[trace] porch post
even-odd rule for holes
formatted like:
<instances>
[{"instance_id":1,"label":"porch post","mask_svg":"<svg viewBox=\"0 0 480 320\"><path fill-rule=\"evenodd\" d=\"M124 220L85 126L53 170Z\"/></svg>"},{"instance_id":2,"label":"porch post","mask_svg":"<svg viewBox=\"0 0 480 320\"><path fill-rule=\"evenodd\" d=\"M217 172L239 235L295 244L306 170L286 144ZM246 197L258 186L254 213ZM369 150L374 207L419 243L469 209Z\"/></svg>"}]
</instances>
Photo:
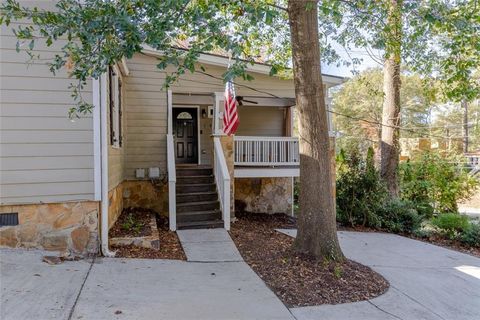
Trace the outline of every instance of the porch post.
<instances>
[{"instance_id":1,"label":"porch post","mask_svg":"<svg viewBox=\"0 0 480 320\"><path fill-rule=\"evenodd\" d=\"M173 126L173 122L172 117L173 117L172 113L173 111L172 92L171 90L168 90L167 93L167 134L171 135L173 130L172 128Z\"/></svg>"},{"instance_id":2,"label":"porch post","mask_svg":"<svg viewBox=\"0 0 480 320\"><path fill-rule=\"evenodd\" d=\"M231 219L235 218L235 199L234 194L235 190L234 188L235 184L234 171L234 142L233 135L231 136L224 135L219 137L225 157L225 159L228 169L230 177L230 197Z\"/></svg>"}]
</instances>

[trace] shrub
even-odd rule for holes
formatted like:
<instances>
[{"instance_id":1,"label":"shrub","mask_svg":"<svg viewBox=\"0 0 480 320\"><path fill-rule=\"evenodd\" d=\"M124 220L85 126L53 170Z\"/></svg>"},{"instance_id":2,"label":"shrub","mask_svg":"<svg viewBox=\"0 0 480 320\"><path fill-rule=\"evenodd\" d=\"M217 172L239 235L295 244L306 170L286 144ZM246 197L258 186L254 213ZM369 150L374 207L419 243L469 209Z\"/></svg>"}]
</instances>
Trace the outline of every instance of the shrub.
<instances>
[{"instance_id":1,"label":"shrub","mask_svg":"<svg viewBox=\"0 0 480 320\"><path fill-rule=\"evenodd\" d=\"M457 212L457 202L461 200L469 198L474 191L479 182L460 167L460 160L453 156L444 156L437 153L425 152L410 161L400 164L399 169L400 173L401 195L403 199L417 203L423 216L429 217L434 210L439 213L448 212Z\"/></svg>"},{"instance_id":2,"label":"shrub","mask_svg":"<svg viewBox=\"0 0 480 320\"><path fill-rule=\"evenodd\" d=\"M338 221L344 225L353 226L359 226L380 227L380 222L378 218L377 213L386 198L387 194L386 189L380 180L379 175L374 166L373 155L373 149L370 148L365 159L362 158L357 148L353 148L349 151L341 150L337 158L337 172L336 191L337 217Z\"/></svg>"},{"instance_id":3,"label":"shrub","mask_svg":"<svg viewBox=\"0 0 480 320\"><path fill-rule=\"evenodd\" d=\"M450 238L454 238L458 234L463 232L467 230L470 226L469 220L467 216L453 213L447 213L445 214L441 214L436 217L432 218L431 223L435 226L445 231Z\"/></svg>"},{"instance_id":4,"label":"shrub","mask_svg":"<svg viewBox=\"0 0 480 320\"><path fill-rule=\"evenodd\" d=\"M472 246L480 247L480 224L476 223L470 223L469 227L462 232L459 237L459 240L463 243L467 245Z\"/></svg>"},{"instance_id":5,"label":"shrub","mask_svg":"<svg viewBox=\"0 0 480 320\"><path fill-rule=\"evenodd\" d=\"M398 199L390 199L377 213L381 228L396 233L411 233L418 229L422 221L422 218L419 214L414 203Z\"/></svg>"}]
</instances>

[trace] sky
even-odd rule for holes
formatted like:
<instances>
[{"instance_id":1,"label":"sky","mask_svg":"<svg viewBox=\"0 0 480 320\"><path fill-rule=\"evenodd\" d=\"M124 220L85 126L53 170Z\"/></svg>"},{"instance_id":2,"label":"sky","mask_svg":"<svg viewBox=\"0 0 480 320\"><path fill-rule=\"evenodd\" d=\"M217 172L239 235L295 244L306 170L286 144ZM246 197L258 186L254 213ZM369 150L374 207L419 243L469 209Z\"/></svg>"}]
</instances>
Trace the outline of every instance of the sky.
<instances>
[{"instance_id":1,"label":"sky","mask_svg":"<svg viewBox=\"0 0 480 320\"><path fill-rule=\"evenodd\" d=\"M356 66L356 70L359 72L369 68L380 67L382 66L372 59L366 50L362 48L357 48L347 51L343 48L339 47L336 47L337 52L341 57L343 59L348 60L352 58L358 58L363 60L361 64ZM352 71L353 67L341 65L341 66L334 65L330 65L322 64L322 73L327 74L345 77L352 77L353 75ZM374 55L379 55L378 52Z\"/></svg>"}]
</instances>

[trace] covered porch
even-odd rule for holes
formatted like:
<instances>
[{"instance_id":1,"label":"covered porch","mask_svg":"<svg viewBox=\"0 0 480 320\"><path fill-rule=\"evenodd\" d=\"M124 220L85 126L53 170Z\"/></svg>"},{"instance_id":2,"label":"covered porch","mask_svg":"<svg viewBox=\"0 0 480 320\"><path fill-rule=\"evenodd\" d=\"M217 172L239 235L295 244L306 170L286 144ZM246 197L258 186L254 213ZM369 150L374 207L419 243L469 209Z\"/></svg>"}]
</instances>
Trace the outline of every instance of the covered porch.
<instances>
[{"instance_id":1,"label":"covered porch","mask_svg":"<svg viewBox=\"0 0 480 320\"><path fill-rule=\"evenodd\" d=\"M293 137L293 111L295 100L291 98L237 96L240 124L235 136L228 137L223 134L223 92L199 94L190 94L168 91L168 123L167 146L170 224L175 228L184 226L185 212L190 211L181 199L188 197L197 200L187 206L198 205L198 210L209 210L210 217L220 217L225 229L229 229L231 219L234 215L236 197L235 192L237 183L246 182L251 183L252 179L271 178L287 178L288 192L285 196L291 204L293 196L293 177L299 176L299 147L298 138ZM190 167L191 176L185 177L186 164ZM198 192L185 195L185 189L194 190L195 187ZM200 192L207 196L208 191L209 203L200 197ZM208 182L209 186L197 184L198 180ZM218 216L214 216L212 209L221 211ZM191 140L185 142L185 134L191 136ZM183 124L190 127L186 130L182 129ZM199 172L207 176L201 178L197 173ZM196 219L200 213L193 218L193 213L189 219ZM215 200L210 192L216 192ZM207 178L211 171L212 181ZM192 145L185 150L186 143ZM195 166L203 170L193 170ZM196 187L188 185L195 182ZM211 168L210 172L205 168ZM218 201L218 205L213 204Z\"/></svg>"}]
</instances>

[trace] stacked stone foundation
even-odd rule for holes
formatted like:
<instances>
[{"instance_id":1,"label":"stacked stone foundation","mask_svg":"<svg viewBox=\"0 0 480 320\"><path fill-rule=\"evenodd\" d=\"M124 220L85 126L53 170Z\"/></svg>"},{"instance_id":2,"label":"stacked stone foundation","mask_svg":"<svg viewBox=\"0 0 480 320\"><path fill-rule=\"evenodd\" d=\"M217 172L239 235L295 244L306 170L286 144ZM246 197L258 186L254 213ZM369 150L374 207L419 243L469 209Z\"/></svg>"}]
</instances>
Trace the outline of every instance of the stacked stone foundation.
<instances>
[{"instance_id":1,"label":"stacked stone foundation","mask_svg":"<svg viewBox=\"0 0 480 320\"><path fill-rule=\"evenodd\" d=\"M0 213L18 213L18 220L19 224L15 226L6 226L0 227L0 246L18 248L33 248L86 255L87 254L96 254L98 251L98 232L99 202L91 201L84 201L80 202L76 202L41 204L11 205L0 206Z\"/></svg>"},{"instance_id":2,"label":"stacked stone foundation","mask_svg":"<svg viewBox=\"0 0 480 320\"><path fill-rule=\"evenodd\" d=\"M235 178L235 208L239 211L257 213L265 213L269 214L280 213L291 215L293 206L293 183L292 178Z\"/></svg>"}]
</instances>

